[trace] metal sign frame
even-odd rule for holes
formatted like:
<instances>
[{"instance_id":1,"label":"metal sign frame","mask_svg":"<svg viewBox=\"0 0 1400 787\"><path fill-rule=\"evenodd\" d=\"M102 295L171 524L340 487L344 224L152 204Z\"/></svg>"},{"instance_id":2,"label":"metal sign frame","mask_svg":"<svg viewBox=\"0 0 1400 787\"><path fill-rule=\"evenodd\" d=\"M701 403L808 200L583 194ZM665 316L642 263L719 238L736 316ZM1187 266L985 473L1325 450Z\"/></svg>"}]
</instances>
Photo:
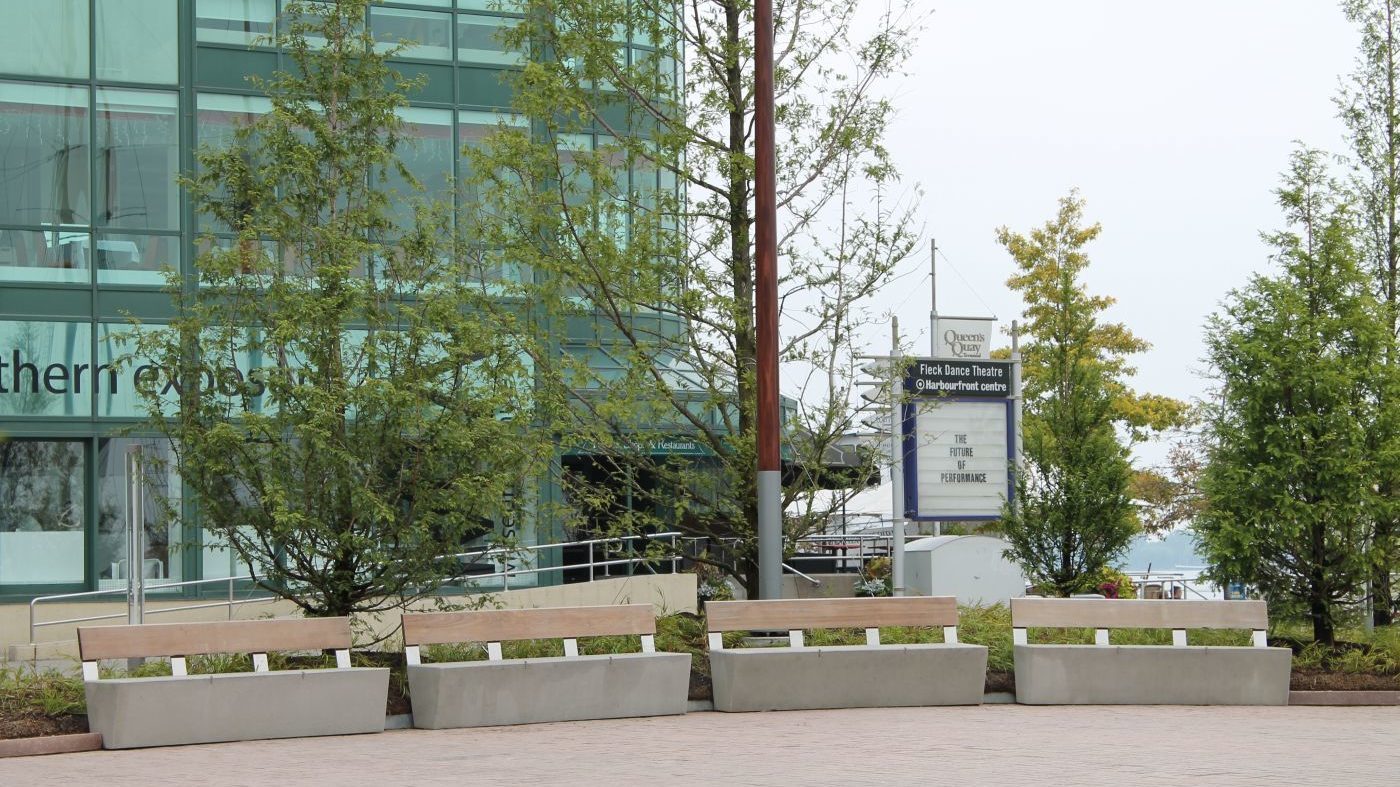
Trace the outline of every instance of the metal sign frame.
<instances>
[{"instance_id":1,"label":"metal sign frame","mask_svg":"<svg viewBox=\"0 0 1400 787\"><path fill-rule=\"evenodd\" d=\"M982 404L989 407L996 403L1004 405L1006 420L1006 440L1008 469L1005 501L1009 503L1015 500L1016 469L1015 465L1017 428L1015 398L932 396L921 396L910 399L902 405L902 441L904 488L904 517L911 520L924 522L967 521L991 521L1000 519L1002 515L961 514L922 515L918 508L917 451L917 437L915 424L919 405L931 402L966 402Z\"/></svg>"}]
</instances>

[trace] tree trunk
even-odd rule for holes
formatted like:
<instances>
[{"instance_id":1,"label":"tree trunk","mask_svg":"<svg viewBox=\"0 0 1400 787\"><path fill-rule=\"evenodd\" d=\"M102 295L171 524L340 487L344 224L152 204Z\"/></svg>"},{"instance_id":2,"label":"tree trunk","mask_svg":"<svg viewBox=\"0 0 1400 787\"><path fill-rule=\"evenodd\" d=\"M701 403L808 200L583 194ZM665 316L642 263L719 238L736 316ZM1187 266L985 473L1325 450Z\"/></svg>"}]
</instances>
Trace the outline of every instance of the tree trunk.
<instances>
[{"instance_id":1,"label":"tree trunk","mask_svg":"<svg viewBox=\"0 0 1400 787\"><path fill-rule=\"evenodd\" d=\"M1331 647L1335 645L1335 629L1326 603L1320 593L1314 592L1310 600L1310 615L1313 626L1313 635L1314 641Z\"/></svg>"}]
</instances>

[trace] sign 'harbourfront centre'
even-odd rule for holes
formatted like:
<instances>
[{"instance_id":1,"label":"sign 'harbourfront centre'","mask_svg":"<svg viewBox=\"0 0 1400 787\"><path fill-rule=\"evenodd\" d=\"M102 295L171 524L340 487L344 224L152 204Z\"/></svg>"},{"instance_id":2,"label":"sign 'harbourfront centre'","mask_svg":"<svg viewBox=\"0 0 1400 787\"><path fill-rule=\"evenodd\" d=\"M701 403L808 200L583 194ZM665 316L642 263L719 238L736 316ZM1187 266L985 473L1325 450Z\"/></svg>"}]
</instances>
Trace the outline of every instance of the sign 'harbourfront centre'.
<instances>
[{"instance_id":1,"label":"sign 'harbourfront centre'","mask_svg":"<svg viewBox=\"0 0 1400 787\"><path fill-rule=\"evenodd\" d=\"M903 428L904 448L905 506L908 517L919 521L997 519L1013 493L1012 462L1014 455L1015 418L1012 362L937 358L913 359L905 379L905 392L913 396L904 406Z\"/></svg>"}]
</instances>

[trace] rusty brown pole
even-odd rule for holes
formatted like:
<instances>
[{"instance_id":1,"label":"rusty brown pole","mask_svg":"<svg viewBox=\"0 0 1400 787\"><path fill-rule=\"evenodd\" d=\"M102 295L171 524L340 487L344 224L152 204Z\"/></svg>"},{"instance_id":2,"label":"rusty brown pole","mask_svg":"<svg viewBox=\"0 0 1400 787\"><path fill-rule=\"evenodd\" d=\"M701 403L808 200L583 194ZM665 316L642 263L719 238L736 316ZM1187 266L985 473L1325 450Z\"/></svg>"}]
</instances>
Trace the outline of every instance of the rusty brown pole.
<instances>
[{"instance_id":1,"label":"rusty brown pole","mask_svg":"<svg viewBox=\"0 0 1400 787\"><path fill-rule=\"evenodd\" d=\"M781 598L782 546L778 337L777 254L774 96L774 35L772 0L754 0L755 33L755 147L756 323L757 356L756 377L757 399L757 496L760 598L771 599Z\"/></svg>"}]
</instances>

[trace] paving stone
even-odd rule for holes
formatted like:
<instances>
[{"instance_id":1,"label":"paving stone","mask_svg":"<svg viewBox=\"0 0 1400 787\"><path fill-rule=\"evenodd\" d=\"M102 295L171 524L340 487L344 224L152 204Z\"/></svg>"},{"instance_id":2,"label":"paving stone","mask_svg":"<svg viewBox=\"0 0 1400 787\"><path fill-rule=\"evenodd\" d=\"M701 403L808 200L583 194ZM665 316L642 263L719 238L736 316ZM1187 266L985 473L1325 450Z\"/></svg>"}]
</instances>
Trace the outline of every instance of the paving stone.
<instances>
[{"instance_id":1,"label":"paving stone","mask_svg":"<svg viewBox=\"0 0 1400 787\"><path fill-rule=\"evenodd\" d=\"M1053 785L1057 786L1138 784L1346 786L1400 784L1400 707L1040 707L992 705L960 708L905 708L729 714L697 713L681 716L434 731L404 730L375 735L286 740L83 753L0 760L0 785L320 785L567 785L720 784L747 785Z\"/></svg>"}]
</instances>

